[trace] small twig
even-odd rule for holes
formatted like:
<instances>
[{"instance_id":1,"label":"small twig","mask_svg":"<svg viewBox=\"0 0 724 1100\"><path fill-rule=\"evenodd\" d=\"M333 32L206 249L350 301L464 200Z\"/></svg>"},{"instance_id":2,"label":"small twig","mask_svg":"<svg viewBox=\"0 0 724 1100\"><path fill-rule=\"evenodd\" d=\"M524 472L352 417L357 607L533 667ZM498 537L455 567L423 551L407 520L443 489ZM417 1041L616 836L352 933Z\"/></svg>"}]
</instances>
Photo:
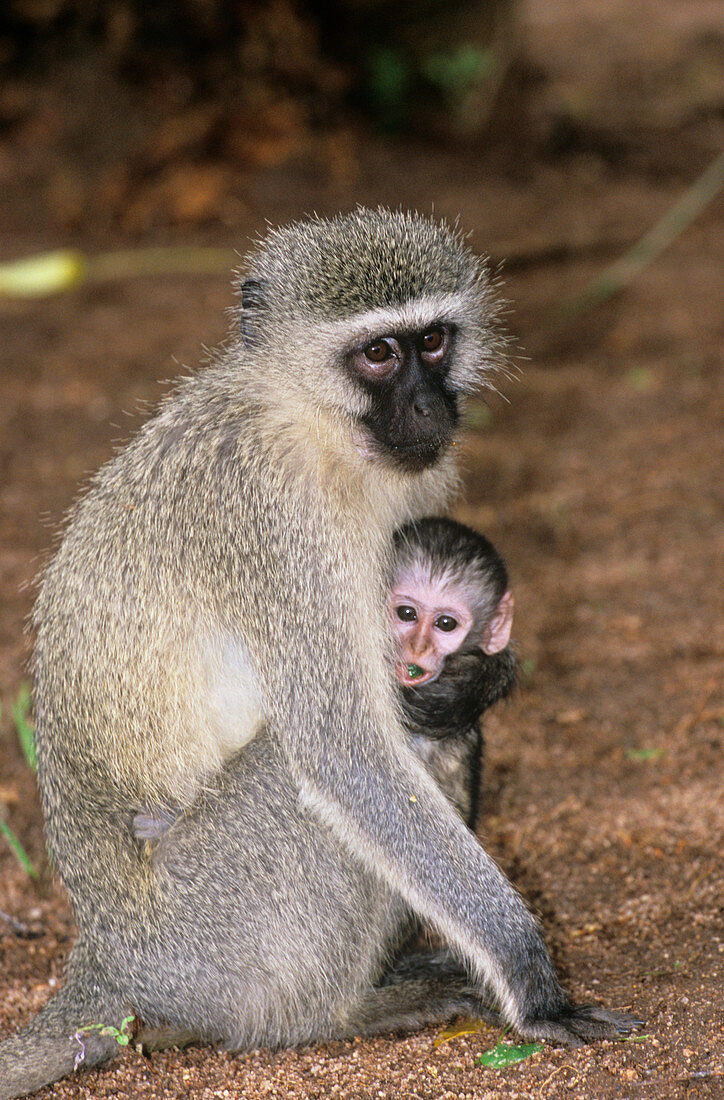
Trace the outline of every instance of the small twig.
<instances>
[{"instance_id":1,"label":"small twig","mask_svg":"<svg viewBox=\"0 0 724 1100\"><path fill-rule=\"evenodd\" d=\"M717 689L717 681L713 679L707 682L694 708L681 717L674 728L673 738L678 741L688 734L694 725L700 720L704 713L710 698L714 694Z\"/></svg>"},{"instance_id":2,"label":"small twig","mask_svg":"<svg viewBox=\"0 0 724 1100\"><path fill-rule=\"evenodd\" d=\"M542 1083L539 1090L539 1095L542 1099L544 1095L543 1091L550 1082L559 1074L565 1071L573 1074L573 1080L565 1082L565 1087L570 1090L580 1079L580 1074L575 1071L571 1066L564 1065L555 1069Z\"/></svg>"},{"instance_id":3,"label":"small twig","mask_svg":"<svg viewBox=\"0 0 724 1100\"><path fill-rule=\"evenodd\" d=\"M87 280L97 282L151 275L197 274L211 274L224 273L239 262L239 253L232 249L207 246L160 246L134 250L130 249L107 253L87 258L85 262Z\"/></svg>"},{"instance_id":4,"label":"small twig","mask_svg":"<svg viewBox=\"0 0 724 1100\"><path fill-rule=\"evenodd\" d=\"M0 908L0 919L8 923L13 933L19 937L28 939L37 938L43 934L34 930L5 911Z\"/></svg>"},{"instance_id":5,"label":"small twig","mask_svg":"<svg viewBox=\"0 0 724 1100\"><path fill-rule=\"evenodd\" d=\"M680 199L643 237L580 292L567 300L557 314L555 327L560 327L576 319L593 307L603 303L627 287L643 270L657 259L713 200L724 186L724 152L710 165Z\"/></svg>"}]
</instances>

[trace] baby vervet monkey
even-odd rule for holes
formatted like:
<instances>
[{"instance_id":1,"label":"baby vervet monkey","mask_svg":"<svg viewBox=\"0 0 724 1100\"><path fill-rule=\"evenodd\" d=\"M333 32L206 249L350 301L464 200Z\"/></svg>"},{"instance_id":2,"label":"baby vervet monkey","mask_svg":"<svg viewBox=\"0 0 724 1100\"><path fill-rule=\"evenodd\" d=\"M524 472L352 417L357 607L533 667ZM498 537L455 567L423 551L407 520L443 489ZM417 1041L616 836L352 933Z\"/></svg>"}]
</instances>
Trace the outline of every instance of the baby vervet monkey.
<instances>
[{"instance_id":1,"label":"baby vervet monkey","mask_svg":"<svg viewBox=\"0 0 724 1100\"><path fill-rule=\"evenodd\" d=\"M516 680L516 659L509 645L514 603L504 562L491 543L473 529L446 518L429 517L402 527L395 533L395 555L388 609L398 648L395 670L401 689L404 717L417 751L447 797L451 800L474 832L478 814L483 745L479 718L488 707L511 692Z\"/></svg>"},{"instance_id":2,"label":"baby vervet monkey","mask_svg":"<svg viewBox=\"0 0 724 1100\"><path fill-rule=\"evenodd\" d=\"M502 360L494 294L487 267L458 230L416 213L360 209L328 219L313 217L270 232L246 259L235 331L209 366L183 379L139 432L100 470L76 505L41 583L33 617L36 636L33 663L38 775L49 849L74 907L79 932L62 990L19 1033L0 1042L0 1100L17 1097L119 1053L113 1030L132 1017L135 1042L207 1041L239 1051L418 1027L491 1005L523 1037L574 1045L627 1032L635 1022L626 1014L572 1002L560 983L538 925L514 887L469 831L409 743L389 666L390 633L385 611L395 528L447 509L458 486L454 447L466 398L488 382ZM413 913L434 930L451 951L389 963ZM148 854L133 833L134 814L171 806L182 811Z\"/></svg>"}]
</instances>

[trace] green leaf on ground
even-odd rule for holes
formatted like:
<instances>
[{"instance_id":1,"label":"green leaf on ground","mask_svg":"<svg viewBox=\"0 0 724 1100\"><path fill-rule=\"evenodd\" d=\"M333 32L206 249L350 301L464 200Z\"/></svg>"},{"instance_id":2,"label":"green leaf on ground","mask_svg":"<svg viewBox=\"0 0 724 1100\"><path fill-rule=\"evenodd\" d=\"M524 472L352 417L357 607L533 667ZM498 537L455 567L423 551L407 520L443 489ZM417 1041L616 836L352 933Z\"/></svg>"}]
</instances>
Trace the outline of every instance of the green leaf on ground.
<instances>
[{"instance_id":1,"label":"green leaf on ground","mask_svg":"<svg viewBox=\"0 0 724 1100\"><path fill-rule=\"evenodd\" d=\"M642 761L657 760L664 756L665 750L661 748L642 748L638 749L632 748L628 748L625 754L628 759L634 761Z\"/></svg>"},{"instance_id":2,"label":"green leaf on ground","mask_svg":"<svg viewBox=\"0 0 724 1100\"><path fill-rule=\"evenodd\" d=\"M476 1063L493 1068L504 1068L522 1061L543 1050L543 1043L536 1043L516 1045L500 1042L496 1046L485 1052L476 1059Z\"/></svg>"}]
</instances>

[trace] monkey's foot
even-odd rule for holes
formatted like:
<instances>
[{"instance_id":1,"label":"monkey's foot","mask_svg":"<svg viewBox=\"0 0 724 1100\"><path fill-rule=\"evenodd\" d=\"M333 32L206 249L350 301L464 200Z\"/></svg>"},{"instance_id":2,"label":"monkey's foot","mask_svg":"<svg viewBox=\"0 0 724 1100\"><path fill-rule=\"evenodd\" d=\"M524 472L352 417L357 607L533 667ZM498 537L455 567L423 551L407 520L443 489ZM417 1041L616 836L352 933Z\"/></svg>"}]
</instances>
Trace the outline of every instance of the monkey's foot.
<instances>
[{"instance_id":1,"label":"monkey's foot","mask_svg":"<svg viewBox=\"0 0 724 1100\"><path fill-rule=\"evenodd\" d=\"M515 1029L525 1038L533 1040L548 1040L569 1047L577 1047L593 1041L604 1039L619 1039L644 1024L640 1019L625 1013L609 1010L593 1005L577 1005L569 1004L558 1014L549 1018L540 1018L526 1021Z\"/></svg>"}]
</instances>

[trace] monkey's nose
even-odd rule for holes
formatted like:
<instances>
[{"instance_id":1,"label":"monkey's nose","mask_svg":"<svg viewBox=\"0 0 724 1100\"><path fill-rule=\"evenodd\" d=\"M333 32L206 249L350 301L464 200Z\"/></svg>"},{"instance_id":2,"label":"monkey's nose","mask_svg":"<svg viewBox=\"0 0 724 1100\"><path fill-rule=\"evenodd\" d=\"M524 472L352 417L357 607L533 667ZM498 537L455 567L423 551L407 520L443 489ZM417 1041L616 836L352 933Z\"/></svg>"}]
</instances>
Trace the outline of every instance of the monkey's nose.
<instances>
[{"instance_id":1,"label":"monkey's nose","mask_svg":"<svg viewBox=\"0 0 724 1100\"><path fill-rule=\"evenodd\" d=\"M416 630L408 638L408 647L411 654L415 657L420 658L424 656L430 648L430 642L426 630Z\"/></svg>"},{"instance_id":2,"label":"monkey's nose","mask_svg":"<svg viewBox=\"0 0 724 1100\"><path fill-rule=\"evenodd\" d=\"M431 414L430 404L428 399L423 397L414 398L413 405L413 410L418 415L426 418L430 416Z\"/></svg>"}]
</instances>

